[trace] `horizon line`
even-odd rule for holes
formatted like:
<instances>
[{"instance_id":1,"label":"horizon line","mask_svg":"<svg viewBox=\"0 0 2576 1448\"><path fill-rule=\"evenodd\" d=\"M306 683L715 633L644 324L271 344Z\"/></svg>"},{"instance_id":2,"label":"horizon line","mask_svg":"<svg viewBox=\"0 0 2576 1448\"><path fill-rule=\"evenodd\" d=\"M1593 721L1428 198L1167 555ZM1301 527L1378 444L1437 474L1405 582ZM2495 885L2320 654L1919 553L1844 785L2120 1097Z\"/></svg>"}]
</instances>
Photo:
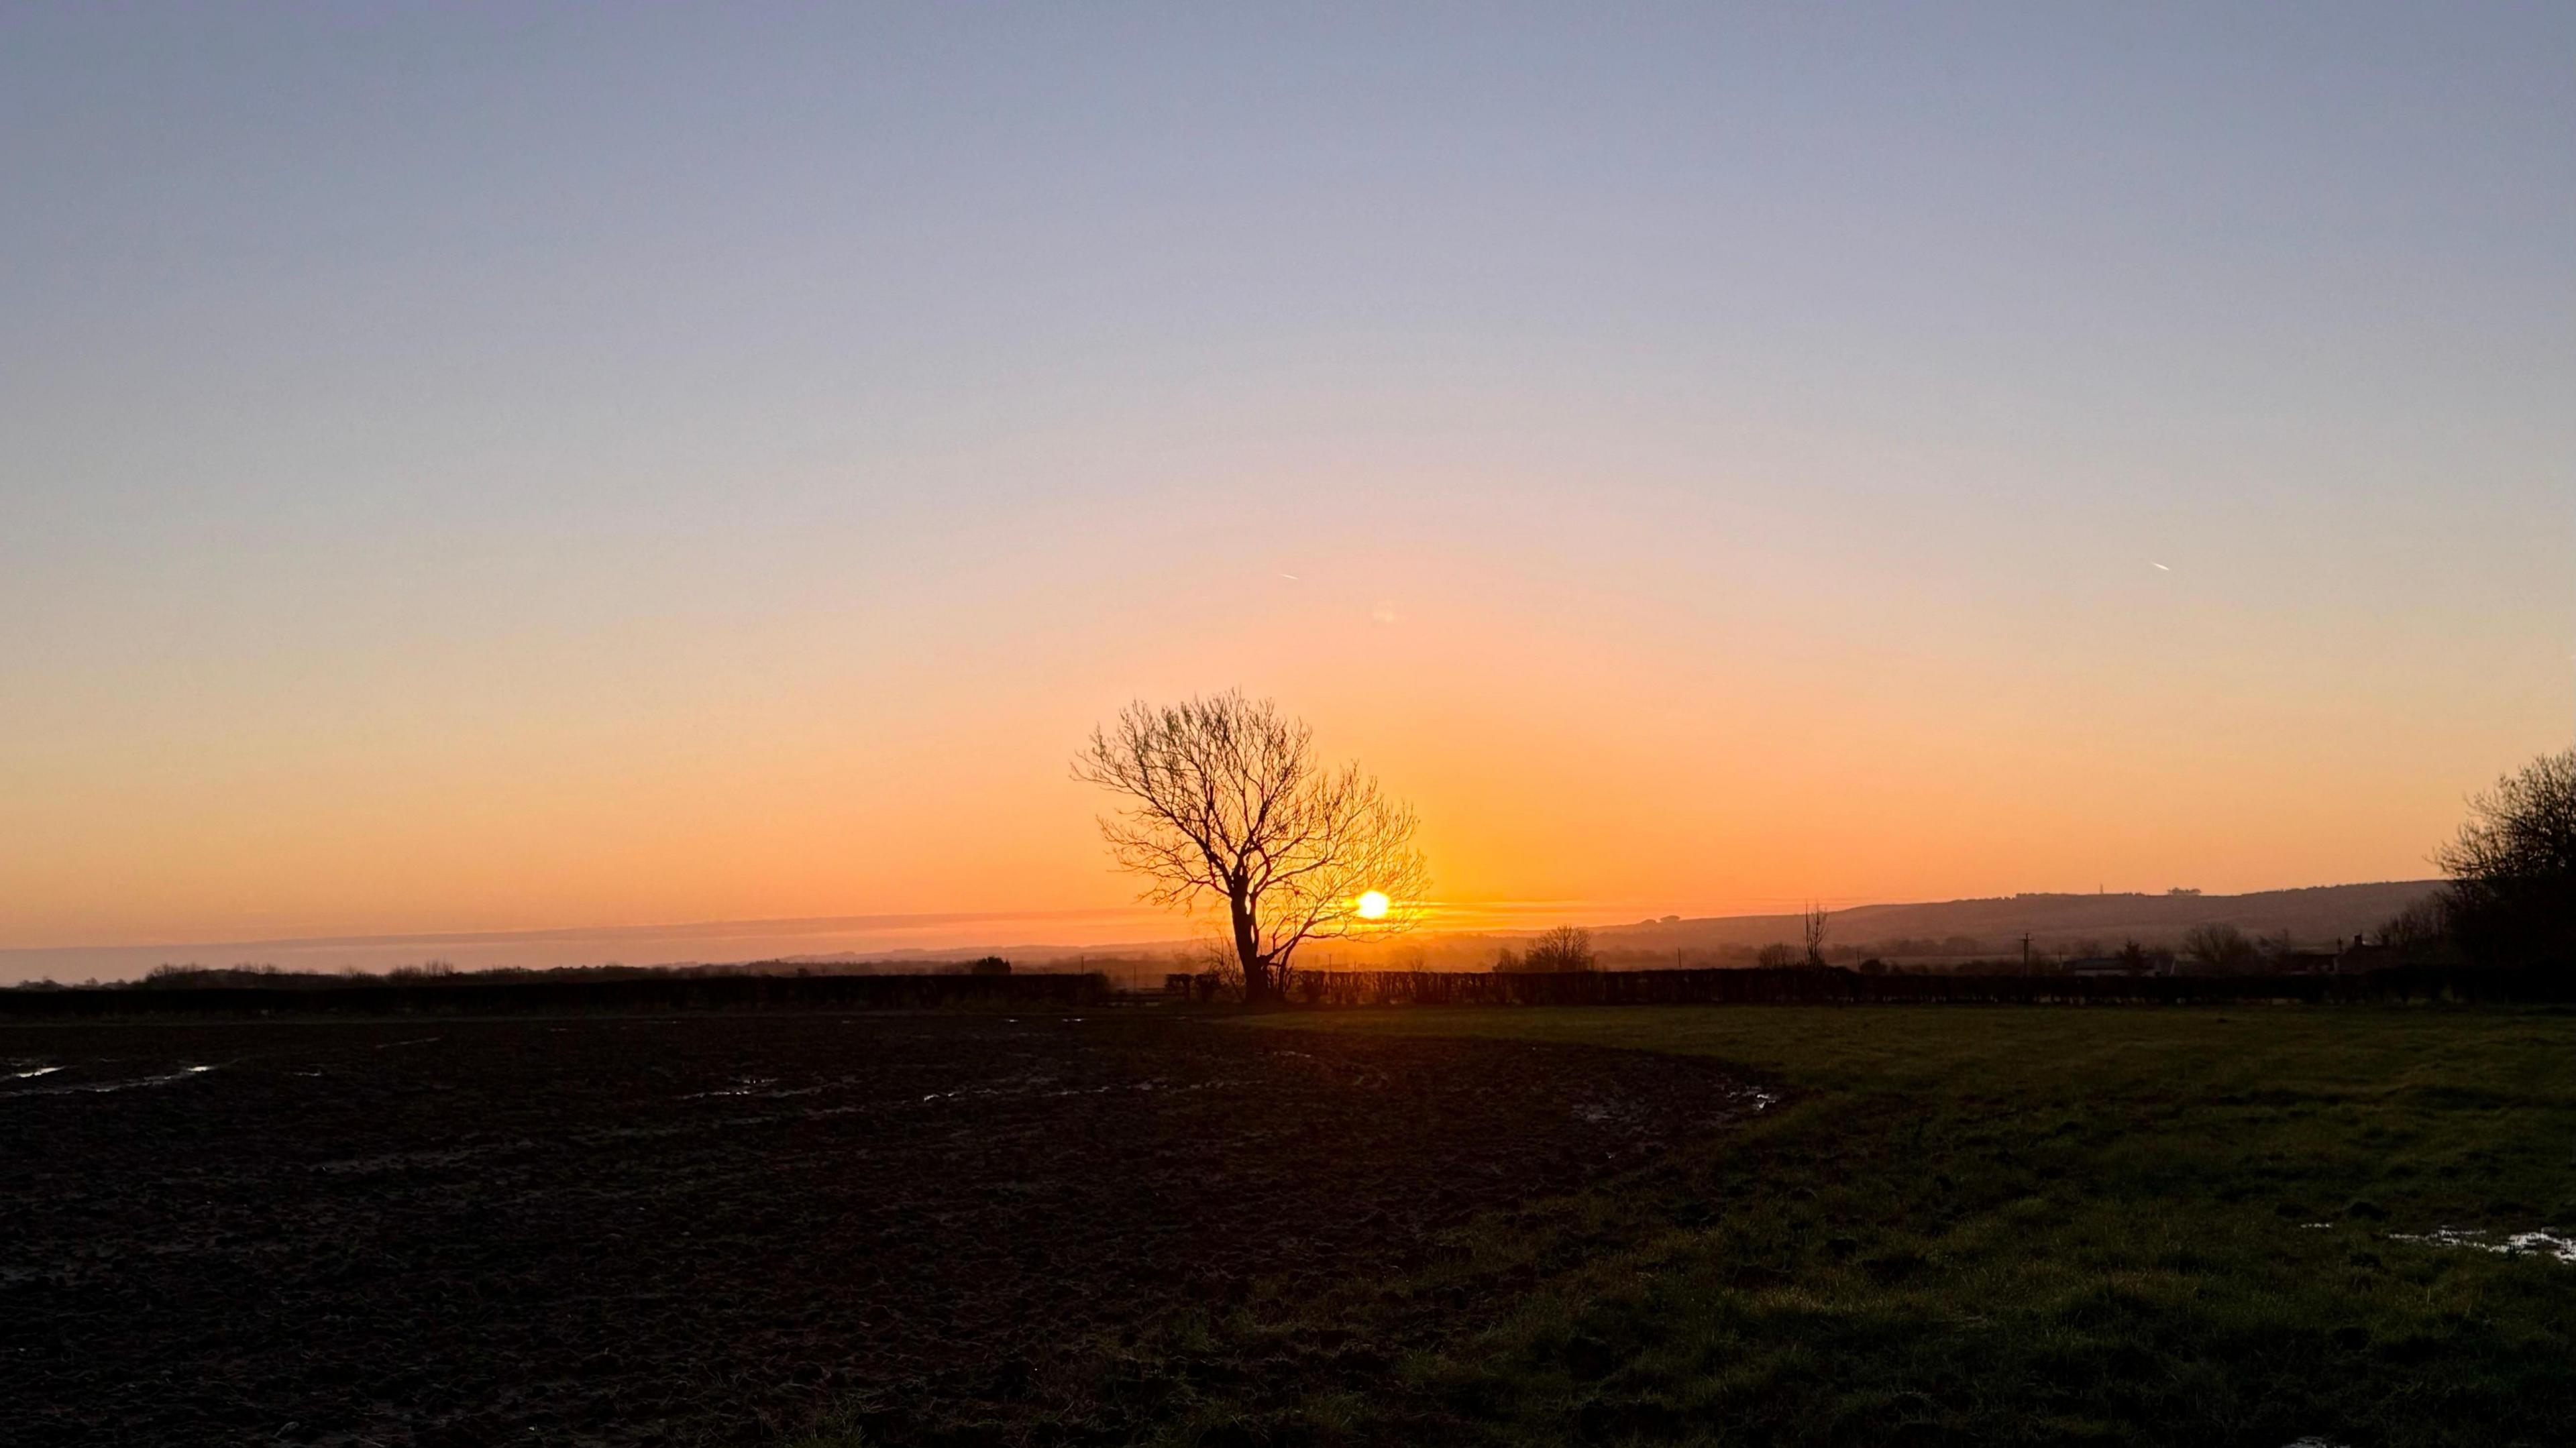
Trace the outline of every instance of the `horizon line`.
<instances>
[{"instance_id":1,"label":"horizon line","mask_svg":"<svg viewBox=\"0 0 2576 1448\"><path fill-rule=\"evenodd\" d=\"M241 939L161 939L142 941L0 946L0 959L22 955L165 950L284 950L454 945L480 946L600 940L718 940L745 935L820 934L860 929L916 929L984 922L1097 920L1165 914L1178 927L1192 918L1137 906L1026 910L976 910L722 919L640 924L287 936ZM2168 891L2018 891L1993 895L1964 895L1941 899L1893 900L1876 897L1780 896L1737 897L1741 903L1820 904L1839 909L1926 905L2041 896L2075 897L2131 895L2157 899L2174 892ZM1507 913L1541 909L1599 910L1613 907L1607 902L1543 899L1436 902L1432 906ZM2435 879L2343 882L2205 894L2200 897L2215 900L2307 890L2386 884L2433 884ZM1592 927L1611 928L1676 919L1682 922L1764 917L1775 912L1743 910L1696 915L1667 911L1644 922L1621 920ZM1083 949L1019 941L1019 948ZM1120 941L1111 944L1151 944L1159 941ZM1464 928L1446 933L1480 933Z\"/></svg>"}]
</instances>

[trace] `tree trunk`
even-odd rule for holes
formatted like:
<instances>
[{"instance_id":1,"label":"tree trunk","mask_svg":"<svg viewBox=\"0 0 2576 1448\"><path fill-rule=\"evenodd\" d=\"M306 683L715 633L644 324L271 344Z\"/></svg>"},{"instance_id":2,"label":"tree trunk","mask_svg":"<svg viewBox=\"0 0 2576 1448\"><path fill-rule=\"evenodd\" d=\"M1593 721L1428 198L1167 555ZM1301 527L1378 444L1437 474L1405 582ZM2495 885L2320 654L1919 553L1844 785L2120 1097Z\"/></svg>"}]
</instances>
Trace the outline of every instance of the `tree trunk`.
<instances>
[{"instance_id":1,"label":"tree trunk","mask_svg":"<svg viewBox=\"0 0 2576 1448\"><path fill-rule=\"evenodd\" d=\"M1263 1005L1269 1002L1273 994L1267 963L1260 956L1256 921L1248 901L1238 897L1230 902L1234 945L1244 978L1244 992L1247 1005Z\"/></svg>"}]
</instances>

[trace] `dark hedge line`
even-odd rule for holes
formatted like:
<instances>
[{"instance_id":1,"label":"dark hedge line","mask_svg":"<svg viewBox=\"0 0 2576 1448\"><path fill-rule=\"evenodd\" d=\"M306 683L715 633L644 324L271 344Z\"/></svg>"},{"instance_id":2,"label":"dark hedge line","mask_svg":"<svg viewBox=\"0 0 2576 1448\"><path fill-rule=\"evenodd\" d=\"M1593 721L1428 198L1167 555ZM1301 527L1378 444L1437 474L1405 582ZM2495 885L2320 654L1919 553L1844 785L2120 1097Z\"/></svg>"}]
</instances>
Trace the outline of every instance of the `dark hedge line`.
<instances>
[{"instance_id":1,"label":"dark hedge line","mask_svg":"<svg viewBox=\"0 0 2576 1448\"><path fill-rule=\"evenodd\" d=\"M1106 977L1094 974L954 975L782 975L440 983L435 981L302 987L0 989L0 1017L154 1017L216 1015L446 1015L782 1009L933 1009L959 1007L1053 1008L1092 1004L1107 996Z\"/></svg>"},{"instance_id":2,"label":"dark hedge line","mask_svg":"<svg viewBox=\"0 0 2576 1448\"><path fill-rule=\"evenodd\" d=\"M2547 1003L2576 1001L2576 971L2397 968L2363 974L2217 977L1997 975L1866 975L1840 968L1756 968L1555 973L1305 972L1292 979L1287 996L1295 1004L1320 1007L1391 1005L1579 1005L1901 1003L2025 1004L2113 1004L2434 1002Z\"/></svg>"}]
</instances>

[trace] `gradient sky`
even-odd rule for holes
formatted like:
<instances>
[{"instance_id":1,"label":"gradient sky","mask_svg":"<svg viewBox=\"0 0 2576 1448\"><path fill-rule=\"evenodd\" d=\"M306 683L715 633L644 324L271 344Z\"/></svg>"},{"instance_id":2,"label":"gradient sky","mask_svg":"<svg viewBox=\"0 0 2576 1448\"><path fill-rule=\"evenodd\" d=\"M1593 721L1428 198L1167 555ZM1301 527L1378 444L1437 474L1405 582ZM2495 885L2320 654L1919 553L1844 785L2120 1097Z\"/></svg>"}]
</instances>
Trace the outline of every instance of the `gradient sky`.
<instances>
[{"instance_id":1,"label":"gradient sky","mask_svg":"<svg viewBox=\"0 0 2576 1448\"><path fill-rule=\"evenodd\" d=\"M1421 806L1443 897L1607 918L2046 889L2249 888L2424 875L2466 792L2568 738L2576 719L2576 6L1635 7L8 7L0 12L0 947L1120 905L1068 758L1122 702L1239 685L1280 698Z\"/></svg>"}]
</instances>

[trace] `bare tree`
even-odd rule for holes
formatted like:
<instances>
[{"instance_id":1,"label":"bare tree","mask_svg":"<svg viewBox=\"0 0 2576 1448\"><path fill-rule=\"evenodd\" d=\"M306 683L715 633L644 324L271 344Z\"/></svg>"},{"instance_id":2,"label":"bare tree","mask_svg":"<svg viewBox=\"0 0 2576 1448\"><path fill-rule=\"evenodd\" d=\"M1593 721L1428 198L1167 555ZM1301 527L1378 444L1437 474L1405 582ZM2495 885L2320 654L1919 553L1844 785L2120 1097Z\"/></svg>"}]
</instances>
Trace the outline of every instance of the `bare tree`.
<instances>
[{"instance_id":1,"label":"bare tree","mask_svg":"<svg viewBox=\"0 0 2576 1448\"><path fill-rule=\"evenodd\" d=\"M1523 960L1522 969L1532 972L1590 972L1598 967L1589 932L1583 928L1568 925L1554 928L1538 936L1531 944Z\"/></svg>"},{"instance_id":2,"label":"bare tree","mask_svg":"<svg viewBox=\"0 0 2576 1448\"><path fill-rule=\"evenodd\" d=\"M2576 749L2541 757L2470 800L2470 817L2454 841L2436 852L2434 862L2452 877L2447 903L2448 924L2474 958L2500 964L2552 964L2576 966Z\"/></svg>"},{"instance_id":3,"label":"bare tree","mask_svg":"<svg viewBox=\"0 0 2576 1448\"><path fill-rule=\"evenodd\" d=\"M1823 967L1826 963L1824 949L1829 933L1830 912L1824 906L1811 904L1803 914L1804 963L1811 967Z\"/></svg>"},{"instance_id":4,"label":"bare tree","mask_svg":"<svg viewBox=\"0 0 2576 1448\"><path fill-rule=\"evenodd\" d=\"M2449 891L2437 891L2410 904L2381 924L2379 929L2380 943L2406 957L2430 957L2438 954L2452 933L2451 919L2453 902ZM2355 937L2356 946L2364 943L2361 937Z\"/></svg>"},{"instance_id":5,"label":"bare tree","mask_svg":"<svg viewBox=\"0 0 2576 1448\"><path fill-rule=\"evenodd\" d=\"M1240 996L1245 990L1242 964L1234 948L1231 937L1221 921L1191 943L1180 955L1191 968L1191 974L1206 985L1201 994L1203 999L1217 995Z\"/></svg>"},{"instance_id":6,"label":"bare tree","mask_svg":"<svg viewBox=\"0 0 2576 1448\"><path fill-rule=\"evenodd\" d=\"M2192 926L2182 936L2181 949L2184 956L2213 974L2235 974L2248 970L2258 958L2258 947L2240 928L2230 923L2213 922Z\"/></svg>"},{"instance_id":7,"label":"bare tree","mask_svg":"<svg viewBox=\"0 0 2576 1448\"><path fill-rule=\"evenodd\" d=\"M1222 902L1227 944L1242 972L1245 999L1256 1004L1279 998L1297 949L1310 940L1401 932L1416 921L1429 872L1414 842L1417 816L1353 763L1335 769L1317 762L1310 727L1263 701L1232 691L1167 706L1131 705L1112 726L1096 730L1074 766L1075 777L1121 796L1121 807L1099 823L1117 866L1145 879L1141 899L1186 910Z\"/></svg>"}]
</instances>

